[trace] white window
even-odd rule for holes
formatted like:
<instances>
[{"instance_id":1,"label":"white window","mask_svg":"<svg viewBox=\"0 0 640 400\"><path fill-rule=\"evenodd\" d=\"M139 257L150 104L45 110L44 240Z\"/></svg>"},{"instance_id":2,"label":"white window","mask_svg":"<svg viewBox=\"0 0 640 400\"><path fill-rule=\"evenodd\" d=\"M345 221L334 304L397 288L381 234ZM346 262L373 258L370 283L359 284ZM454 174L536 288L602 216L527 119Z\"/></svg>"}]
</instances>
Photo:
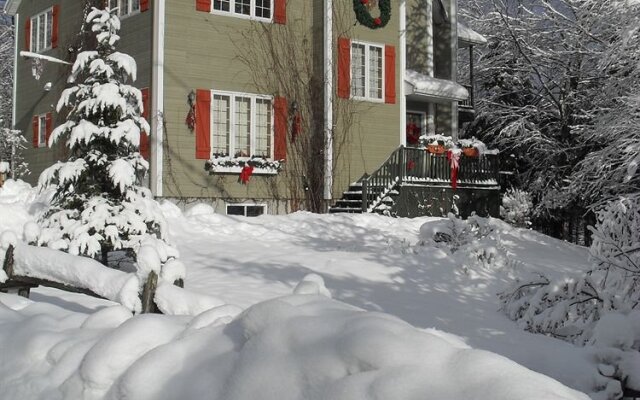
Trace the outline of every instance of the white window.
<instances>
[{"instance_id":1,"label":"white window","mask_svg":"<svg viewBox=\"0 0 640 400\"><path fill-rule=\"evenodd\" d=\"M248 217L256 217L267 213L266 212L267 208L265 204L226 204L226 215L236 215Z\"/></svg>"},{"instance_id":2,"label":"white window","mask_svg":"<svg viewBox=\"0 0 640 400\"><path fill-rule=\"evenodd\" d=\"M251 94L212 91L212 147L213 156L249 157L257 156L269 159L273 159L273 106L271 97Z\"/></svg>"},{"instance_id":3,"label":"white window","mask_svg":"<svg viewBox=\"0 0 640 400\"><path fill-rule=\"evenodd\" d=\"M383 46L359 42L352 42L351 49L351 97L356 98L377 101L383 101L384 97L383 89L384 65L384 59Z\"/></svg>"},{"instance_id":4,"label":"white window","mask_svg":"<svg viewBox=\"0 0 640 400\"><path fill-rule=\"evenodd\" d=\"M220 14L232 14L236 16L266 20L271 20L272 16L272 6L273 0L213 0L213 13Z\"/></svg>"},{"instance_id":5,"label":"white window","mask_svg":"<svg viewBox=\"0 0 640 400\"><path fill-rule=\"evenodd\" d=\"M50 8L32 17L31 20L30 49L34 52L42 52L51 49L52 45L53 10L53 8Z\"/></svg>"},{"instance_id":6,"label":"white window","mask_svg":"<svg viewBox=\"0 0 640 400\"><path fill-rule=\"evenodd\" d=\"M108 5L112 13L122 18L139 12L140 10L140 0L109 0Z\"/></svg>"}]
</instances>

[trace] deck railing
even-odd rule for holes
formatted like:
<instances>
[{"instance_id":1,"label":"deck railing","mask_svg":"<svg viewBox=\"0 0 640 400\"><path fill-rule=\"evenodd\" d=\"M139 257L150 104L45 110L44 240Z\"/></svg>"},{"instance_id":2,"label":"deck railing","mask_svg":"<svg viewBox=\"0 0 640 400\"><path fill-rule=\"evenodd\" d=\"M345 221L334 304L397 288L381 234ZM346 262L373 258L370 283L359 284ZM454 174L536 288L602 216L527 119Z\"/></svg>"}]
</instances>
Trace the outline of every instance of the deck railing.
<instances>
[{"instance_id":1,"label":"deck railing","mask_svg":"<svg viewBox=\"0 0 640 400\"><path fill-rule=\"evenodd\" d=\"M379 168L369 175L365 175L362 179L362 206L363 212L369 211L378 205L385 196L397 185L403 183L416 183L449 184L451 177L451 168L445 153L440 155L429 153L425 149L401 146L393 152L390 156ZM498 186L498 156L494 154L487 154L479 157L467 157L462 154L459 161L458 178L459 187L472 186Z\"/></svg>"}]
</instances>

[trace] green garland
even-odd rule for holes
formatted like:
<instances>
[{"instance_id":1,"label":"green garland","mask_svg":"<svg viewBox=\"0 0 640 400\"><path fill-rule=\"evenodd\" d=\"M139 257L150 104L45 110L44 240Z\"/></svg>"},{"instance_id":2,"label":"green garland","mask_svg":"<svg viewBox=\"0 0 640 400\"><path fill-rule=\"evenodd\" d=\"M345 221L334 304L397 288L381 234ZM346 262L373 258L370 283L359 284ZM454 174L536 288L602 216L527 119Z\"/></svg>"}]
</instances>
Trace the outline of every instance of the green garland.
<instances>
[{"instance_id":1,"label":"green garland","mask_svg":"<svg viewBox=\"0 0 640 400\"><path fill-rule=\"evenodd\" d=\"M385 27L388 23L391 17L391 9L390 0L379 0L380 16L375 18L371 15L367 6L370 0L353 0L353 5L357 21L361 24L371 29L377 29Z\"/></svg>"}]
</instances>

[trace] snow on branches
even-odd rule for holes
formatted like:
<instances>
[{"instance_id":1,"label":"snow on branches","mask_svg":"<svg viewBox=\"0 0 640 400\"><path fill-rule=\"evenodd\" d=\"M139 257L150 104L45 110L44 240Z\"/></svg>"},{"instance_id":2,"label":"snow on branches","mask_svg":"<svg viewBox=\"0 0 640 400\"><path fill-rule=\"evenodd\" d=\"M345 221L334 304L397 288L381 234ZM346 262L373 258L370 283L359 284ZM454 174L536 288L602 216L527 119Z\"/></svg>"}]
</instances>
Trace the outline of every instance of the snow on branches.
<instances>
[{"instance_id":1,"label":"snow on branches","mask_svg":"<svg viewBox=\"0 0 640 400\"><path fill-rule=\"evenodd\" d=\"M585 276L576 276L553 280L541 275L519 281L500 295L504 310L508 317L529 331L549 335L581 345L597 346L596 355L602 363L610 366L610 373L604 375L615 378L635 390L640 390L640 335L640 196L629 196L613 201L597 214L597 227L592 228L593 242L590 251L594 266ZM619 388L614 390L607 389L608 398L616 398L621 393Z\"/></svg>"},{"instance_id":2,"label":"snow on branches","mask_svg":"<svg viewBox=\"0 0 640 400\"><path fill-rule=\"evenodd\" d=\"M57 106L58 112L65 108L69 110L67 121L53 130L48 146L64 138L70 151L68 160L57 163L44 171L39 180L40 189L55 188L55 193L50 209L41 217L42 229L38 243L77 254L94 257L101 253L104 262L109 251L137 248L142 237L148 233L161 238L166 237L164 220L149 190L138 185L149 168L139 151L141 132L150 132L149 124L141 115L143 104L140 90L125 83L130 79L136 81L136 64L132 57L115 51L120 23L117 17L104 10L93 8L88 14L86 20L96 38L96 49L80 52L74 64L69 82L74 85L64 90Z\"/></svg>"}]
</instances>

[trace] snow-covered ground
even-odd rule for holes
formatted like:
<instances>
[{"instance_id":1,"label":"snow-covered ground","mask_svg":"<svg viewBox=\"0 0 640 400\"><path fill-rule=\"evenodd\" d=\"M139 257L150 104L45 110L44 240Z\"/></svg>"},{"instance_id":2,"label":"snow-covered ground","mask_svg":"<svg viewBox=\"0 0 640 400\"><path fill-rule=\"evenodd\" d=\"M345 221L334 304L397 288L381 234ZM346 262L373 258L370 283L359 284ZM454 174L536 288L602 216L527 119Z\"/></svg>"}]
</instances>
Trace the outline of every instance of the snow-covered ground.
<instances>
[{"instance_id":1,"label":"snow-covered ground","mask_svg":"<svg viewBox=\"0 0 640 400\"><path fill-rule=\"evenodd\" d=\"M572 388L589 393L604 389L607 381L598 374L596 357L587 349L524 331L501 313L497 294L521 274L539 271L554 277L590 268L586 250L531 231L516 229L495 219L489 222L494 231L480 246L451 253L430 241L430 232L449 222L435 218L396 219L373 215L316 215L307 213L249 218L216 215L209 206L198 205L185 212L166 201L161 207L170 228L170 241L177 247L187 268L186 289L220 299L223 305L193 316L132 315L125 308L106 301L44 288L33 290L30 302L12 295L0 295L0 393L8 399L175 399L337 399L426 399L576 399L587 398L552 380L521 367L515 363L551 377ZM0 233L9 229L22 236L22 228L41 208L37 195L11 180L0 192Z\"/></svg>"}]
</instances>

